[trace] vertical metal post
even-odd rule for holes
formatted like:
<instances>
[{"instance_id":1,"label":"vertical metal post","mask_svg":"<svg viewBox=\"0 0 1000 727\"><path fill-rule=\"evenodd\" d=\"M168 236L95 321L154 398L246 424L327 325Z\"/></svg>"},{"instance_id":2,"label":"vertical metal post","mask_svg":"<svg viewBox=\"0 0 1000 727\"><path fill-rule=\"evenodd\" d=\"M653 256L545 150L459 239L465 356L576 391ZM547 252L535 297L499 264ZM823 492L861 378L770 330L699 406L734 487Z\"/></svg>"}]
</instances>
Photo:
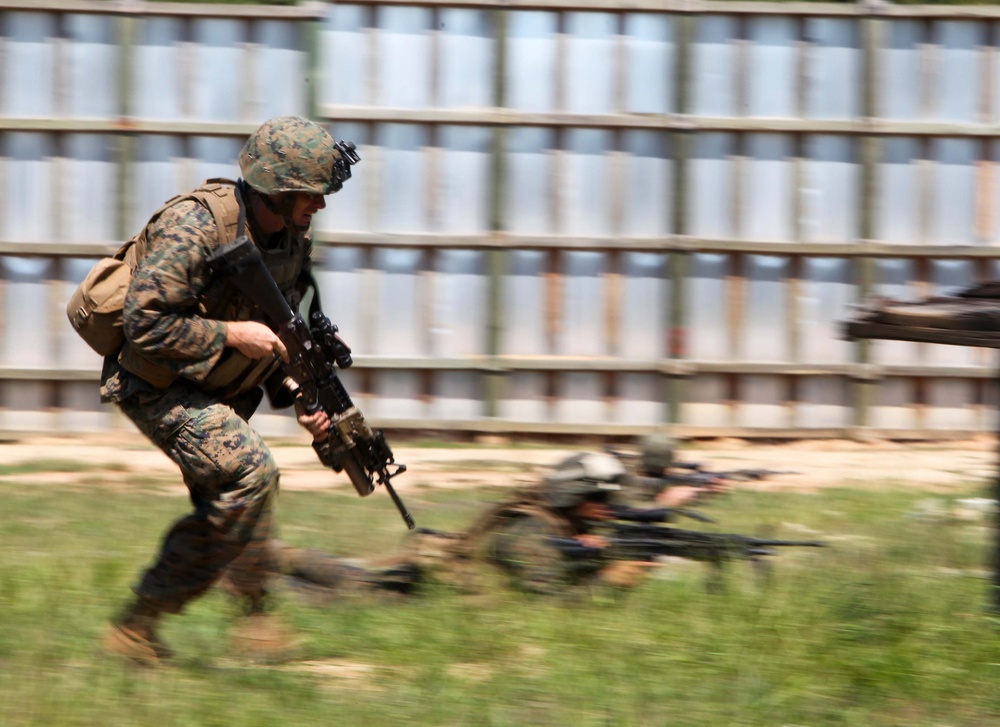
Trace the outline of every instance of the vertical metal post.
<instances>
[{"instance_id":1,"label":"vertical metal post","mask_svg":"<svg viewBox=\"0 0 1000 727\"><path fill-rule=\"evenodd\" d=\"M499 403L504 397L505 374L498 370L496 363L501 354L502 320L502 282L506 269L509 252L499 249L491 249L487 253L488 297L488 312L486 352L491 361L491 370L484 374L484 413L487 418L499 417ZM505 126L499 125L494 128L493 140L492 193L490 215L490 232L494 234L501 232L504 226L505 206L504 192L505 160L504 150L506 139ZM497 109L504 107L506 97L504 80L507 46L507 11L500 9L493 11L496 46L493 72L494 104Z\"/></svg>"},{"instance_id":2,"label":"vertical metal post","mask_svg":"<svg viewBox=\"0 0 1000 727\"><path fill-rule=\"evenodd\" d=\"M860 225L859 231L862 243L874 238L876 222L876 209L873 201L876 197L876 169L881 146L876 136L863 136L858 139L862 179L859 199ZM865 18L860 21L863 62L862 91L862 117L872 120L877 114L877 62L879 42L879 20L872 18ZM862 430L869 424L869 411L874 395L875 384L871 379L856 377L851 383L854 404L853 429ZM854 272L856 279L859 299L864 300L871 294L875 283L875 260L867 257L857 257ZM871 343L866 339L855 344L855 362L861 366L870 363Z\"/></svg>"},{"instance_id":3,"label":"vertical metal post","mask_svg":"<svg viewBox=\"0 0 1000 727\"><path fill-rule=\"evenodd\" d=\"M667 354L672 359L681 359L687 357L687 340L685 297L685 286L690 267L690 253L675 250L670 256L669 273L671 285L669 305L669 322L670 332ZM687 203L688 163L692 139L690 132L678 131L673 134L673 151L675 162L675 176L673 188L673 211L672 225L674 235L680 236L688 234ZM690 94L689 89L691 61L690 52L696 17L688 14L677 14L677 59L675 85L676 112L681 115L688 113ZM668 375L664 382L664 389L666 421L672 426L680 423L681 404L685 394L684 379L678 375Z\"/></svg>"},{"instance_id":4,"label":"vertical metal post","mask_svg":"<svg viewBox=\"0 0 1000 727\"><path fill-rule=\"evenodd\" d=\"M305 101L307 118L318 119L318 87L320 70L320 57L318 43L320 26L322 22L321 18L317 17L300 21L300 32L305 51L307 67L306 72L306 78ZM328 12L333 10L328 8Z\"/></svg>"}]
</instances>

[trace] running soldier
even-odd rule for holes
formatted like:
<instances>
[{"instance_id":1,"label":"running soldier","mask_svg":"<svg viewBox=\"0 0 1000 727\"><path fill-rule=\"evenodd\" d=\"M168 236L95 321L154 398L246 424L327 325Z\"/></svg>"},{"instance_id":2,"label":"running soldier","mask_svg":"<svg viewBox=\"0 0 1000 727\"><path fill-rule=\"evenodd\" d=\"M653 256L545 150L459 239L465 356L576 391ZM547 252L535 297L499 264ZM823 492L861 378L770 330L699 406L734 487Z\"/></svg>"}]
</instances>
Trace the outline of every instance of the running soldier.
<instances>
[{"instance_id":1,"label":"running soldier","mask_svg":"<svg viewBox=\"0 0 1000 727\"><path fill-rule=\"evenodd\" d=\"M280 472L262 437L247 423L266 391L275 408L292 405L294 397L280 368L280 359L288 360L286 348L253 303L223 280L213 279L206 259L222 245L246 233L260 250L270 272L291 306L296 309L308 287L312 248L310 227L313 216L326 206L325 196L339 191L357 157L351 145L338 144L322 126L294 115L268 120L249 137L239 157L240 181L214 180L165 204L153 217L140 235L145 253L137 262L123 311L124 347L105 359L101 383L102 399L116 403L129 419L180 468L194 510L171 526L164 538L158 558L134 586L135 597L108 629L104 644L110 652L150 665L172 656L156 630L165 614L177 614L225 575L228 587L242 602L245 615L233 633L236 648L254 657L271 658L287 654L293 640L269 610L266 573L274 569L268 545ZM298 422L316 438L325 437L330 421L324 413L308 414L296 404Z\"/></svg>"}]
</instances>

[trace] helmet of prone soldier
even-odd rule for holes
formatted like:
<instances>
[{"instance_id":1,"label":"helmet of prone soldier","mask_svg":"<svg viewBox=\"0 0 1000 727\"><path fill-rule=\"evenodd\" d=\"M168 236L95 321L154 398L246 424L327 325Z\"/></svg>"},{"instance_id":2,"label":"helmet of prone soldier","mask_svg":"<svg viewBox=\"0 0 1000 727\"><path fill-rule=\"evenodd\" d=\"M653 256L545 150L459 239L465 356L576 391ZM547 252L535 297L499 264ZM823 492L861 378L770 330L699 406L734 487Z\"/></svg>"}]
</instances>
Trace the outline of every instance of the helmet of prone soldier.
<instances>
[{"instance_id":1,"label":"helmet of prone soldier","mask_svg":"<svg viewBox=\"0 0 1000 727\"><path fill-rule=\"evenodd\" d=\"M640 466L643 474L647 476L662 476L665 470L671 466L674 460L675 442L670 438L661 434L650 434L643 437L640 444Z\"/></svg>"},{"instance_id":2,"label":"helmet of prone soldier","mask_svg":"<svg viewBox=\"0 0 1000 727\"><path fill-rule=\"evenodd\" d=\"M243 178L247 184L261 194L270 195L292 192L326 195L339 191L345 181L351 177L350 167L360 159L352 142L335 142L332 136L319 124L298 116L283 116L268 120L250 135L239 156L239 164Z\"/></svg>"},{"instance_id":3,"label":"helmet of prone soldier","mask_svg":"<svg viewBox=\"0 0 1000 727\"><path fill-rule=\"evenodd\" d=\"M570 509L587 500L598 501L609 501L621 488L620 481L627 474L619 459L613 455L601 453L587 453L572 456L559 464L545 479L542 484L541 494L547 505L555 509Z\"/></svg>"}]
</instances>

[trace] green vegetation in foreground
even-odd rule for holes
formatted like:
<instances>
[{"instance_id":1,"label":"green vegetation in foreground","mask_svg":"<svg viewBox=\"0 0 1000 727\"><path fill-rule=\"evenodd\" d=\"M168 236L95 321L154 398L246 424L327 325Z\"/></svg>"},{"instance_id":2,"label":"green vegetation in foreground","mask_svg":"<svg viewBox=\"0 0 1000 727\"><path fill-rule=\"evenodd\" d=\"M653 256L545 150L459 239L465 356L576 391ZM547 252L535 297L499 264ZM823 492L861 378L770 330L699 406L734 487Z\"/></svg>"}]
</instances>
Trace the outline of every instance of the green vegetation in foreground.
<instances>
[{"instance_id":1,"label":"green vegetation in foreground","mask_svg":"<svg viewBox=\"0 0 1000 727\"><path fill-rule=\"evenodd\" d=\"M285 667L243 666L226 656L224 635L235 614L219 593L194 603L185 617L168 619L163 635L180 653L176 666L154 671L131 669L100 655L95 647L106 619L124 602L131 581L151 557L166 524L186 511L185 499L100 488L80 491L55 485L22 487L8 480L0 483L5 512L0 523L0 723L6 727L178 726L311 727L318 725L602 725L878 727L980 727L1000 713L1000 644L996 621L985 612L989 579L982 566L990 536L983 524L917 517L928 494L914 491L833 490L814 495L736 492L706 507L729 531L751 533L768 523L780 537L825 537L836 546L825 550L784 550L774 560L769 586L758 582L746 564L733 564L724 594L706 593L703 569L689 563L665 566L657 578L628 594L596 592L574 602L544 602L503 591L469 597L438 587L412 601L350 600L320 611L287 592L280 597L283 614L306 639L305 660ZM384 491L365 499L331 491L284 493L279 506L284 539L352 556L385 554L401 541L405 531ZM452 528L466 523L498 492L420 490L410 492L407 501L422 526Z\"/></svg>"}]
</instances>

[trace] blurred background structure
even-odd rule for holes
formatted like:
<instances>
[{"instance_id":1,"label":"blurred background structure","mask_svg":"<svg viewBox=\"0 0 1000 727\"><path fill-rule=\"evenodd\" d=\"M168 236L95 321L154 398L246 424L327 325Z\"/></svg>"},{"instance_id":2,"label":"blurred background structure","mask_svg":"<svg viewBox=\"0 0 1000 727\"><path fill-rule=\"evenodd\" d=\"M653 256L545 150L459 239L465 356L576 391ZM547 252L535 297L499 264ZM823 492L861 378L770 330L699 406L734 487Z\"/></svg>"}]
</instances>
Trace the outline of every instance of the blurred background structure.
<instances>
[{"instance_id":1,"label":"blurred background structure","mask_svg":"<svg viewBox=\"0 0 1000 727\"><path fill-rule=\"evenodd\" d=\"M690 0L370 0L285 6L199 5L108 0L0 0L0 433L109 431L131 426L98 400L99 359L75 335L64 317L65 301L94 261L136 232L162 201L210 176L237 176L235 159L247 134L268 117L296 112L327 124L336 138L354 139L364 161L314 224L325 308L356 353L345 383L370 420L386 428L478 432L630 435L665 427L682 436L959 436L996 430L995 360L985 350L887 341L854 344L840 340L837 322L852 304L875 292L908 299L1000 276L1000 7L739 3ZM264 410L255 420L266 435L298 433L290 416Z\"/></svg>"}]
</instances>

